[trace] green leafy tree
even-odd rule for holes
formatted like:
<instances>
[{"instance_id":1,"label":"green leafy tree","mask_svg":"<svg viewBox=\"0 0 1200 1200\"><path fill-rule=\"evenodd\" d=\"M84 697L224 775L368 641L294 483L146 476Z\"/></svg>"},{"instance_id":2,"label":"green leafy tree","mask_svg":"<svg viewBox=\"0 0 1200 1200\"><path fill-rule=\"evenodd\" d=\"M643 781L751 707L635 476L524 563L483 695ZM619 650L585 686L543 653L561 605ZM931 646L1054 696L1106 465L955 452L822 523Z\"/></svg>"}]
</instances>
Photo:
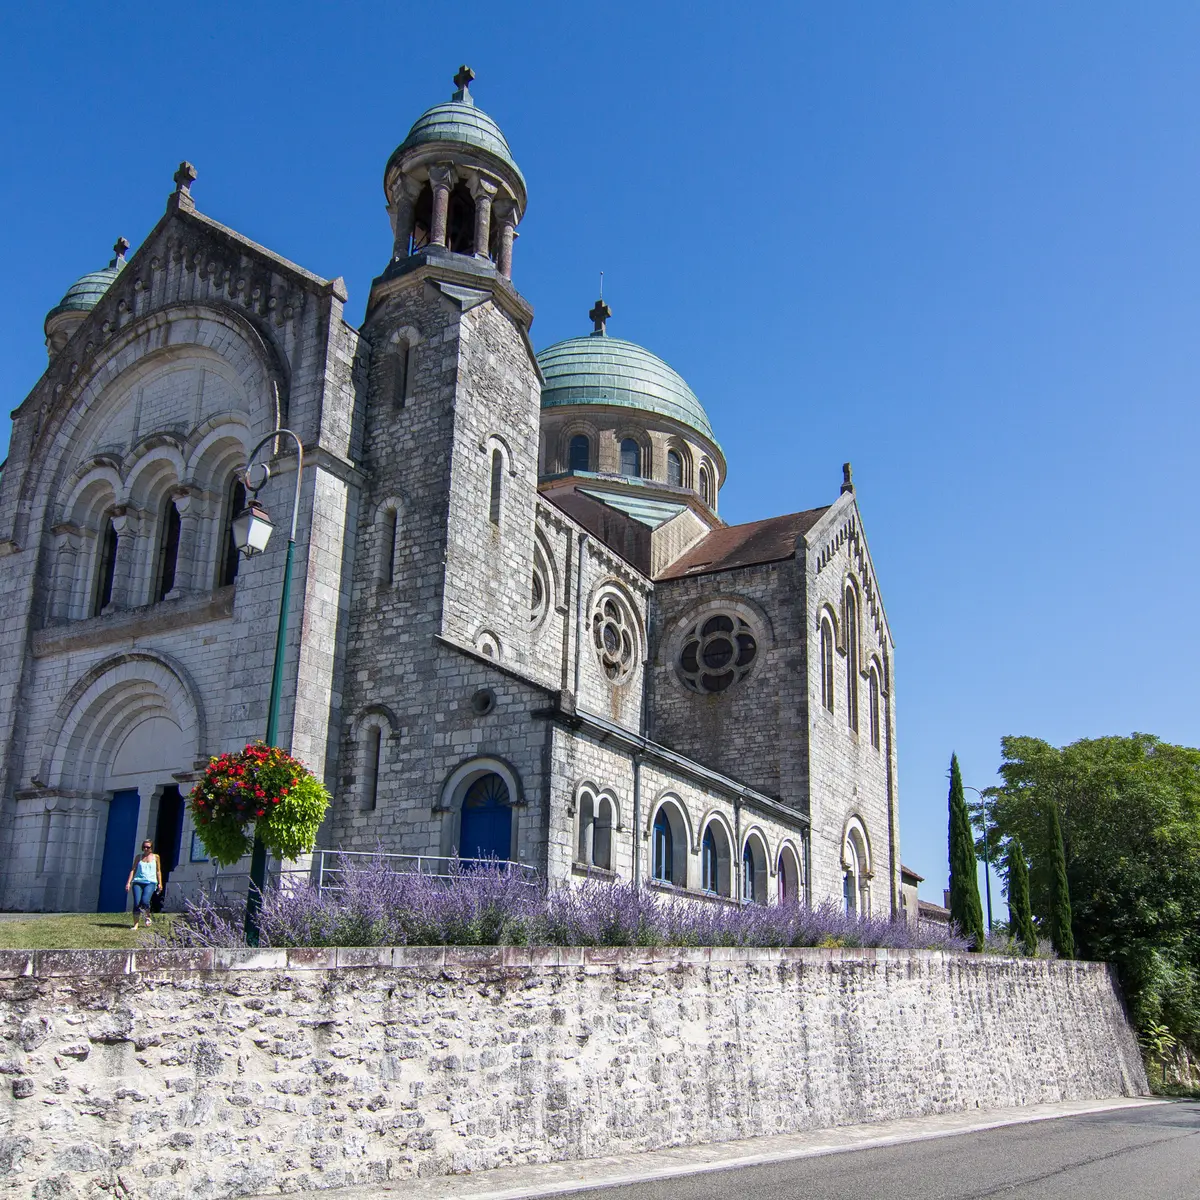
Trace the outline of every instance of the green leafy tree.
<instances>
[{"instance_id":1,"label":"green leafy tree","mask_svg":"<svg viewBox=\"0 0 1200 1200\"><path fill-rule=\"evenodd\" d=\"M1048 805L1047 822L1048 826L1047 845L1050 857L1049 870L1051 887L1048 925L1051 943L1061 958L1075 958L1075 946L1072 928L1072 914L1064 844L1057 804L1051 801Z\"/></svg>"},{"instance_id":2,"label":"green leafy tree","mask_svg":"<svg viewBox=\"0 0 1200 1200\"><path fill-rule=\"evenodd\" d=\"M956 753L951 760L949 798L948 851L950 870L950 913L965 937L971 939L975 948L983 947L984 939L982 905L980 900L974 835L966 802Z\"/></svg>"},{"instance_id":3,"label":"green leafy tree","mask_svg":"<svg viewBox=\"0 0 1200 1200\"><path fill-rule=\"evenodd\" d=\"M998 836L1017 839L1028 856L1030 907L1043 928L1049 928L1055 887L1049 809L1056 807L1064 848L1065 875L1072 906L1072 929L1077 957L1115 963L1134 1022L1141 1031L1161 1024L1192 1053L1200 1052L1200 809L1200 750L1164 743L1148 734L1086 739L1058 749L1037 738L1007 737L1002 740L1001 786L989 790L987 802L991 823Z\"/></svg>"},{"instance_id":4,"label":"green leafy tree","mask_svg":"<svg viewBox=\"0 0 1200 1200\"><path fill-rule=\"evenodd\" d=\"M1027 955L1034 955L1037 950L1037 937L1030 906L1028 870L1022 847L1017 838L1010 838L1006 852L1007 886L1009 913L1009 934L1019 942Z\"/></svg>"}]
</instances>

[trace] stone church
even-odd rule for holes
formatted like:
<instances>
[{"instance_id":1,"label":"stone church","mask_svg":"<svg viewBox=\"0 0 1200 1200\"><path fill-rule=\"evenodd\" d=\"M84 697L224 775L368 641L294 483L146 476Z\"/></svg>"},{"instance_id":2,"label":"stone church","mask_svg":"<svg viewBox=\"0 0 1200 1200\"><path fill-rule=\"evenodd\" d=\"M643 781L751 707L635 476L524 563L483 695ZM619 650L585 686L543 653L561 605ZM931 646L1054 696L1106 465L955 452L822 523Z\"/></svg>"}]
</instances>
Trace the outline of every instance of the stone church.
<instances>
[{"instance_id":1,"label":"stone church","mask_svg":"<svg viewBox=\"0 0 1200 1200\"><path fill-rule=\"evenodd\" d=\"M344 320L345 284L312 274L197 211L191 164L181 164L163 216L132 256L122 238L109 266L81 277L44 319L49 366L17 409L0 485L0 908L123 911L127 869L143 836L154 838L176 898L215 876L186 814L186 793L209 757L263 736L297 456L282 437L260 498L279 529L263 554L241 560L230 527L246 503L247 452L277 426L294 430L304 446L296 562L285 663L281 741L325 779L334 799L319 845L351 851L515 860L554 882L599 875L734 901L828 900L880 916L898 912L900 884L892 641L847 465L807 510L731 527L718 514L728 466L703 405L679 374L645 347L609 333L610 309L598 301L577 336L535 351L530 304L515 285L514 239L527 205L526 182L498 125L476 105L466 67L451 98L422 114L387 162L383 180L393 242L358 329Z\"/></svg>"}]
</instances>

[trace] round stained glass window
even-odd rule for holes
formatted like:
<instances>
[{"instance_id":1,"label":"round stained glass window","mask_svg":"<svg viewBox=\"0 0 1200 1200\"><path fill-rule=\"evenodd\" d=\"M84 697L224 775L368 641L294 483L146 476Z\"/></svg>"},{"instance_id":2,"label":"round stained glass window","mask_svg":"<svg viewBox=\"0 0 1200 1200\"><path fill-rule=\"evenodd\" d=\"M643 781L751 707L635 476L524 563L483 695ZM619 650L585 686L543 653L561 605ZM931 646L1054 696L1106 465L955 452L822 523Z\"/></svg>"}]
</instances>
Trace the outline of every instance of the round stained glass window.
<instances>
[{"instance_id":1,"label":"round stained glass window","mask_svg":"<svg viewBox=\"0 0 1200 1200\"><path fill-rule=\"evenodd\" d=\"M611 683L623 683L632 672L637 662L638 635L632 611L622 597L611 591L601 594L593 613L592 622L593 643L605 675Z\"/></svg>"},{"instance_id":2,"label":"round stained glass window","mask_svg":"<svg viewBox=\"0 0 1200 1200\"><path fill-rule=\"evenodd\" d=\"M677 665L678 673L684 685L697 693L722 693L748 674L757 655L757 641L748 623L734 613L721 612L707 615L685 634Z\"/></svg>"}]
</instances>

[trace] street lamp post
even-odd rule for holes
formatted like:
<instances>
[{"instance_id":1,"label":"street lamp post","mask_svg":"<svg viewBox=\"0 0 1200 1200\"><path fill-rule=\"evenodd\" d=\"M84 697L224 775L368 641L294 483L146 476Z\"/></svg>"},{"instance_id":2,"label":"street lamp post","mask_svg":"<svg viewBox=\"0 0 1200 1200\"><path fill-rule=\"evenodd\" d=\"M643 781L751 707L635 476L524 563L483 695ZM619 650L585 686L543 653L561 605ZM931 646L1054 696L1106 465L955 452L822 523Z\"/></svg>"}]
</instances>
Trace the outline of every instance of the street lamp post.
<instances>
[{"instance_id":1,"label":"street lamp post","mask_svg":"<svg viewBox=\"0 0 1200 1200\"><path fill-rule=\"evenodd\" d=\"M991 934L993 929L992 908L990 881L990 857L989 830L986 810L981 804L981 810L983 826L985 861L985 885L988 933ZM979 789L965 784L963 789L974 791L983 802L983 794Z\"/></svg>"},{"instance_id":2,"label":"street lamp post","mask_svg":"<svg viewBox=\"0 0 1200 1200\"><path fill-rule=\"evenodd\" d=\"M252 495L245 508L233 521L233 536L238 549L247 559L264 551L274 527L267 511L258 501L257 494L270 478L270 468L266 463L255 464L254 459L264 445L285 435L295 442L297 454L296 481L289 537L286 553L265 738L265 744L275 746L277 739L293 563L303 466L303 448L299 437L289 429L280 427L262 438L249 455L244 484ZM247 943L254 946L259 944L258 918L266 872L266 848L256 830L253 846L244 926ZM262 468L263 479L256 487L250 483L250 473L256 465Z\"/></svg>"}]
</instances>

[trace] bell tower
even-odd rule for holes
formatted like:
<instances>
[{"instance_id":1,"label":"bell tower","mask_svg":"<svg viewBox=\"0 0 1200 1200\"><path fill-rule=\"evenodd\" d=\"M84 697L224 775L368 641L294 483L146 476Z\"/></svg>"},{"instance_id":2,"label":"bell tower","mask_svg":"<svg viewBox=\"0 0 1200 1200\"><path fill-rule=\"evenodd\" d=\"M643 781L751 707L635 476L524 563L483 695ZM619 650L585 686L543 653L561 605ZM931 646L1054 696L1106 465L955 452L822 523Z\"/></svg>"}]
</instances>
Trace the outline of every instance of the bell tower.
<instances>
[{"instance_id":1,"label":"bell tower","mask_svg":"<svg viewBox=\"0 0 1200 1200\"><path fill-rule=\"evenodd\" d=\"M366 402L360 417L364 496L357 537L347 659L345 709L351 714L382 706L411 734L414 761L380 776L381 798L394 778L424 778L437 729L422 730L431 712L459 711L471 698L462 694L462 653L518 667L532 663L531 609L541 377L529 339L533 311L511 283L513 238L526 206L525 180L497 123L477 106L470 90L474 73L462 66L453 96L422 114L387 162L383 185L393 232L390 262L372 285L362 335L370 350Z\"/></svg>"},{"instance_id":2,"label":"bell tower","mask_svg":"<svg viewBox=\"0 0 1200 1200\"><path fill-rule=\"evenodd\" d=\"M496 122L476 105L469 88L476 74L464 64L454 78L456 90L449 101L424 112L391 157L385 170L384 186L393 232L393 262L402 262L413 255L446 253L492 263L499 277L511 280L513 244L526 204L526 183Z\"/></svg>"}]
</instances>

